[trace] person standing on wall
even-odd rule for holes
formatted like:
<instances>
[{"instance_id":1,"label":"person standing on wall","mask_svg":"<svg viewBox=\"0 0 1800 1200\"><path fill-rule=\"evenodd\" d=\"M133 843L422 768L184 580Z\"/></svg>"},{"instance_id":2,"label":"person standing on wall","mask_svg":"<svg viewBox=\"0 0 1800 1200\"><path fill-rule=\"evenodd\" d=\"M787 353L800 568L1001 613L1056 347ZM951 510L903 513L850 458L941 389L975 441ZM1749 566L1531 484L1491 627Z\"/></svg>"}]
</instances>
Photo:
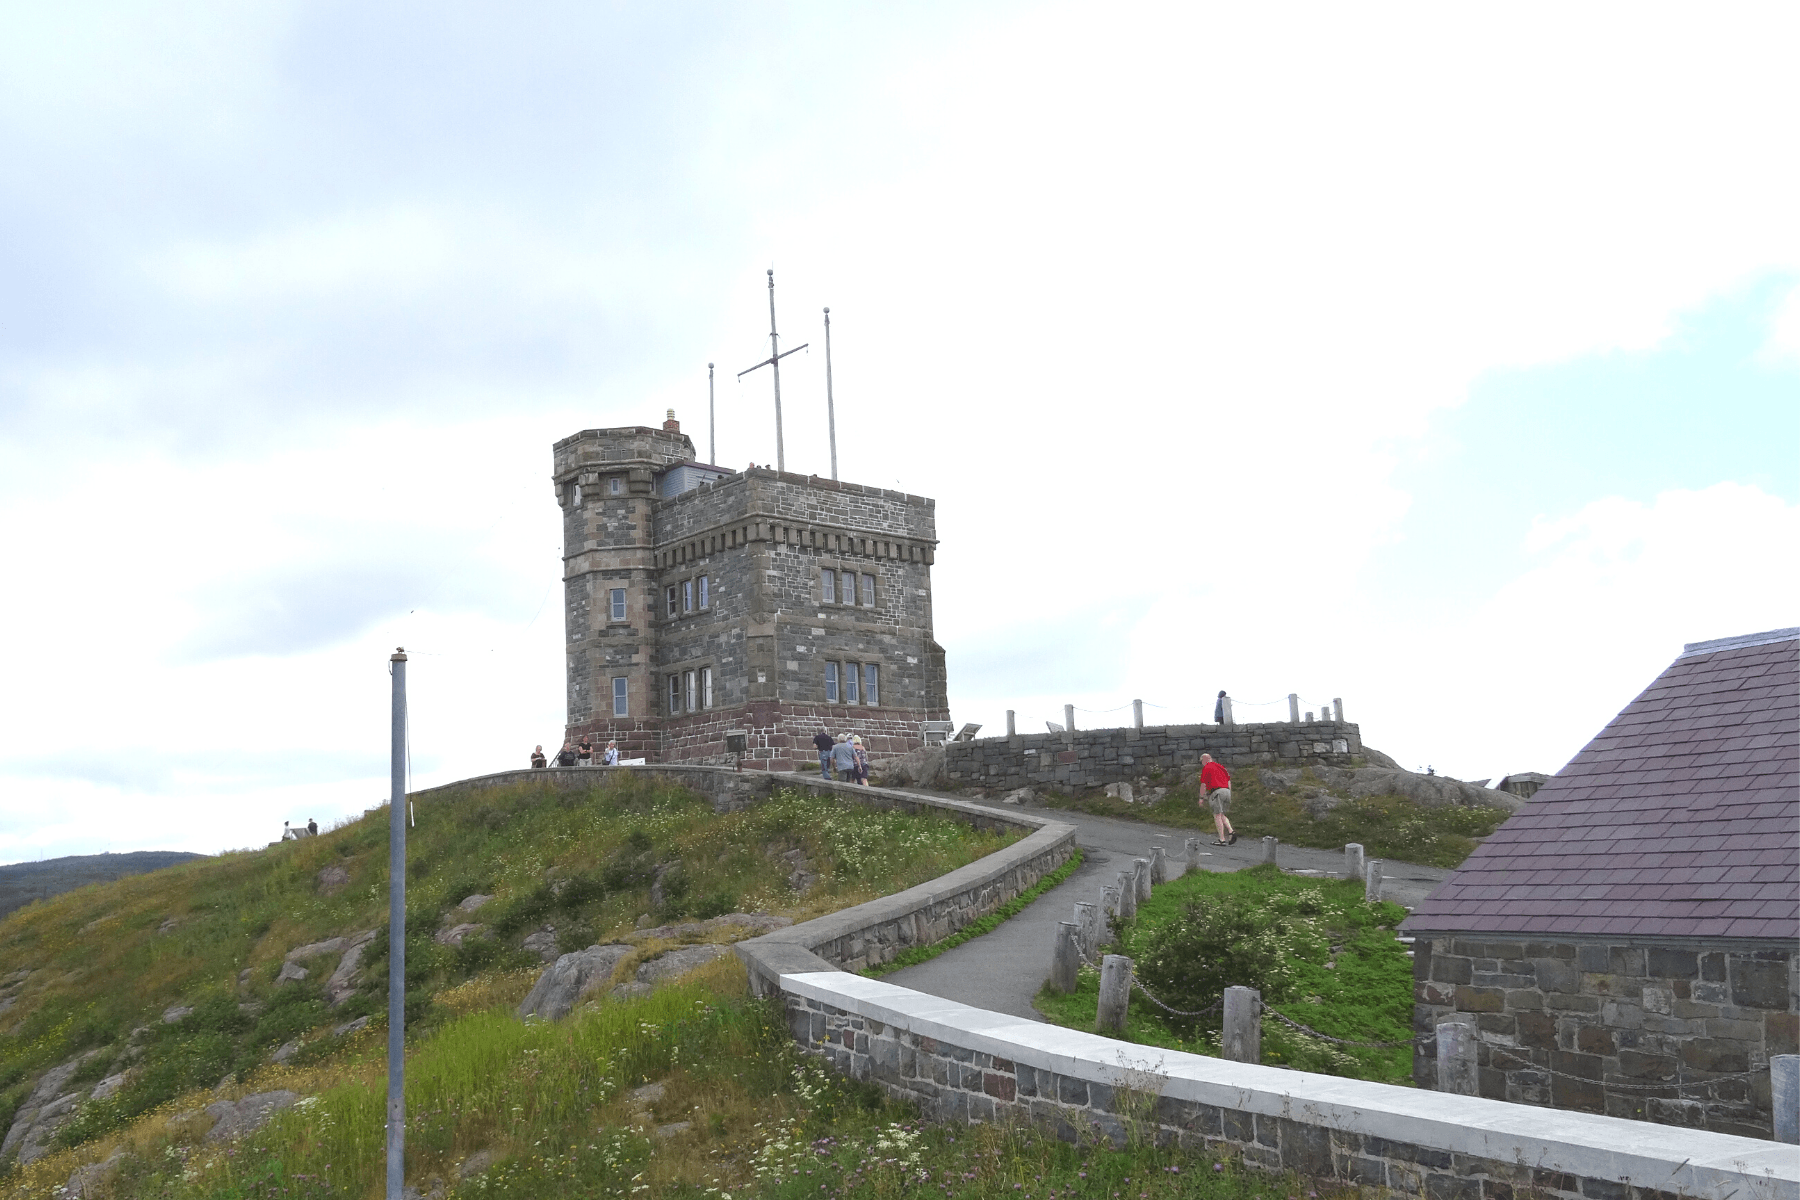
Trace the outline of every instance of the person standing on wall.
<instances>
[{"instance_id":1,"label":"person standing on wall","mask_svg":"<svg viewBox=\"0 0 1800 1200\"><path fill-rule=\"evenodd\" d=\"M814 736L813 743L818 752L820 769L822 778L826 780L832 780L831 763L834 740L828 730L822 729Z\"/></svg>"},{"instance_id":2,"label":"person standing on wall","mask_svg":"<svg viewBox=\"0 0 1800 1200\"><path fill-rule=\"evenodd\" d=\"M1208 754L1201 754L1200 795L1213 812L1218 839L1213 845L1222 846L1234 844L1237 836L1227 815L1231 801L1230 778L1228 771Z\"/></svg>"},{"instance_id":3,"label":"person standing on wall","mask_svg":"<svg viewBox=\"0 0 1800 1200\"><path fill-rule=\"evenodd\" d=\"M1215 719L1214 723L1222 725L1225 723L1225 700L1228 693L1222 689L1218 692L1218 696L1215 707Z\"/></svg>"}]
</instances>

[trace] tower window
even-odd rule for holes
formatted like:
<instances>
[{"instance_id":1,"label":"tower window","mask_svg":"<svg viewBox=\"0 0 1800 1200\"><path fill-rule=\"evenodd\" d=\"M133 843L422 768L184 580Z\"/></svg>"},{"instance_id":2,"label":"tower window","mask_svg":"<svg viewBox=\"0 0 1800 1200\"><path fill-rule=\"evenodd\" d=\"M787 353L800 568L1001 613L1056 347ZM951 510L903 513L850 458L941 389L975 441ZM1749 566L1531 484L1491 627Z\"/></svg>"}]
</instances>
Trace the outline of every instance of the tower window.
<instances>
[{"instance_id":1,"label":"tower window","mask_svg":"<svg viewBox=\"0 0 1800 1200\"><path fill-rule=\"evenodd\" d=\"M705 574L698 577L698 596L699 606L703 609L707 608L710 603L709 577Z\"/></svg>"},{"instance_id":2,"label":"tower window","mask_svg":"<svg viewBox=\"0 0 1800 1200\"><path fill-rule=\"evenodd\" d=\"M826 700L830 703L835 703L839 701L839 668L837 663L827 661L825 665Z\"/></svg>"},{"instance_id":3,"label":"tower window","mask_svg":"<svg viewBox=\"0 0 1800 1200\"><path fill-rule=\"evenodd\" d=\"M678 595L676 586L671 585L666 588L667 612L668 617L673 618L678 615Z\"/></svg>"},{"instance_id":4,"label":"tower window","mask_svg":"<svg viewBox=\"0 0 1800 1200\"><path fill-rule=\"evenodd\" d=\"M610 620L617 622L624 621L626 617L626 588L612 588L609 593L610 613Z\"/></svg>"},{"instance_id":5,"label":"tower window","mask_svg":"<svg viewBox=\"0 0 1800 1200\"><path fill-rule=\"evenodd\" d=\"M609 479L609 492L613 495L619 495L622 491L622 480L615 476Z\"/></svg>"},{"instance_id":6,"label":"tower window","mask_svg":"<svg viewBox=\"0 0 1800 1200\"><path fill-rule=\"evenodd\" d=\"M845 692L845 702L852 705L859 704L859 668L857 663L846 663L844 669L843 677Z\"/></svg>"},{"instance_id":7,"label":"tower window","mask_svg":"<svg viewBox=\"0 0 1800 1200\"><path fill-rule=\"evenodd\" d=\"M869 706L879 706L879 667L875 664L863 664L864 688L864 702Z\"/></svg>"},{"instance_id":8,"label":"tower window","mask_svg":"<svg viewBox=\"0 0 1800 1200\"><path fill-rule=\"evenodd\" d=\"M696 693L696 671L690 670L684 673L683 677L685 706L687 711L692 712L698 709Z\"/></svg>"},{"instance_id":9,"label":"tower window","mask_svg":"<svg viewBox=\"0 0 1800 1200\"><path fill-rule=\"evenodd\" d=\"M874 607L876 603L875 594L875 577L871 574L862 574L861 579L861 605L865 607Z\"/></svg>"},{"instance_id":10,"label":"tower window","mask_svg":"<svg viewBox=\"0 0 1800 1200\"><path fill-rule=\"evenodd\" d=\"M694 581L691 579L682 581L682 609L684 613L693 611L694 605Z\"/></svg>"},{"instance_id":11,"label":"tower window","mask_svg":"<svg viewBox=\"0 0 1800 1200\"><path fill-rule=\"evenodd\" d=\"M836 571L829 569L821 569L822 604L836 604Z\"/></svg>"},{"instance_id":12,"label":"tower window","mask_svg":"<svg viewBox=\"0 0 1800 1200\"><path fill-rule=\"evenodd\" d=\"M700 671L700 692L701 706L706 709L710 709L713 705L713 673L711 667L703 667Z\"/></svg>"},{"instance_id":13,"label":"tower window","mask_svg":"<svg viewBox=\"0 0 1800 1200\"><path fill-rule=\"evenodd\" d=\"M668 689L668 711L670 715L678 715L681 710L681 680L679 674L672 674L667 677Z\"/></svg>"},{"instance_id":14,"label":"tower window","mask_svg":"<svg viewBox=\"0 0 1800 1200\"><path fill-rule=\"evenodd\" d=\"M629 715L628 694L628 682L627 677L612 677L613 717L625 717Z\"/></svg>"}]
</instances>

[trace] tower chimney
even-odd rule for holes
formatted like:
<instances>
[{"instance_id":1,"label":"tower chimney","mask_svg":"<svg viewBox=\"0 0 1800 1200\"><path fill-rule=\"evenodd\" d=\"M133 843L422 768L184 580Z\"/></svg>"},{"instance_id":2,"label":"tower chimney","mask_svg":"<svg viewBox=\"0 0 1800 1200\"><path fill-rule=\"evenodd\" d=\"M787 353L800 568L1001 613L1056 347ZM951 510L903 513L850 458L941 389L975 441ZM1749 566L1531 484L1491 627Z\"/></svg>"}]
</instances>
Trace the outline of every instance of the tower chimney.
<instances>
[{"instance_id":1,"label":"tower chimney","mask_svg":"<svg viewBox=\"0 0 1800 1200\"><path fill-rule=\"evenodd\" d=\"M676 433L680 433L680 427L679 423L675 418L675 410L671 408L667 410L667 418L662 428L667 432Z\"/></svg>"}]
</instances>

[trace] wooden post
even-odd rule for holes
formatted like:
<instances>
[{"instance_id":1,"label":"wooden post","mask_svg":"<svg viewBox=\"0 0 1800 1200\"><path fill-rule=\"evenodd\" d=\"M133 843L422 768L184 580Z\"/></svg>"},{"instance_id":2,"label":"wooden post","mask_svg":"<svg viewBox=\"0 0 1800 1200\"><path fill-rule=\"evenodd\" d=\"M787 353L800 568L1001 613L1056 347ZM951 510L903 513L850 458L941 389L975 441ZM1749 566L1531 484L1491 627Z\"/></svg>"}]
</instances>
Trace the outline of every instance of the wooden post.
<instances>
[{"instance_id":1,"label":"wooden post","mask_svg":"<svg viewBox=\"0 0 1800 1200\"><path fill-rule=\"evenodd\" d=\"M1787 1054L1770 1056L1774 1140L1779 1143L1800 1144L1800 1055Z\"/></svg>"},{"instance_id":2,"label":"wooden post","mask_svg":"<svg viewBox=\"0 0 1800 1200\"><path fill-rule=\"evenodd\" d=\"M1201 840L1197 838L1187 838L1185 845L1187 867L1188 871L1197 871L1201 869L1199 859L1202 855L1201 847Z\"/></svg>"},{"instance_id":3,"label":"wooden post","mask_svg":"<svg viewBox=\"0 0 1800 1200\"><path fill-rule=\"evenodd\" d=\"M1478 1095L1477 1039L1475 1026L1468 1021L1442 1021L1435 1029L1437 1049L1437 1090L1454 1094Z\"/></svg>"},{"instance_id":4,"label":"wooden post","mask_svg":"<svg viewBox=\"0 0 1800 1200\"><path fill-rule=\"evenodd\" d=\"M1156 845L1152 847L1150 863L1150 882L1152 887L1169 882L1169 866L1165 850L1162 845Z\"/></svg>"},{"instance_id":5,"label":"wooden post","mask_svg":"<svg viewBox=\"0 0 1800 1200\"><path fill-rule=\"evenodd\" d=\"M1100 916L1098 906L1091 902L1076 902L1073 906L1075 922L1079 931L1080 946L1083 953L1089 960L1093 959L1098 950L1100 935Z\"/></svg>"},{"instance_id":6,"label":"wooden post","mask_svg":"<svg viewBox=\"0 0 1800 1200\"><path fill-rule=\"evenodd\" d=\"M1357 843L1349 843L1344 846L1345 861L1344 872L1344 878L1350 880L1362 879L1364 875L1364 849L1362 845Z\"/></svg>"},{"instance_id":7,"label":"wooden post","mask_svg":"<svg viewBox=\"0 0 1800 1200\"><path fill-rule=\"evenodd\" d=\"M1224 996L1223 1057L1232 1061L1260 1063L1260 992L1256 989L1235 985L1227 988Z\"/></svg>"},{"instance_id":8,"label":"wooden post","mask_svg":"<svg viewBox=\"0 0 1800 1200\"><path fill-rule=\"evenodd\" d=\"M1278 838L1273 836L1263 836L1262 841L1263 854L1261 859L1264 864L1277 865Z\"/></svg>"},{"instance_id":9,"label":"wooden post","mask_svg":"<svg viewBox=\"0 0 1800 1200\"><path fill-rule=\"evenodd\" d=\"M1382 873L1382 860L1372 860L1367 861L1365 869L1365 901L1371 903L1378 902L1381 898L1383 878Z\"/></svg>"},{"instance_id":10,"label":"wooden post","mask_svg":"<svg viewBox=\"0 0 1800 1200\"><path fill-rule=\"evenodd\" d=\"M1096 1025L1097 1032L1123 1032L1126 1022L1133 967L1133 962L1129 957L1107 954L1102 963Z\"/></svg>"},{"instance_id":11,"label":"wooden post","mask_svg":"<svg viewBox=\"0 0 1800 1200\"><path fill-rule=\"evenodd\" d=\"M1134 880L1137 891L1137 901L1141 903L1151 899L1150 860L1145 858L1136 858L1134 862Z\"/></svg>"},{"instance_id":12,"label":"wooden post","mask_svg":"<svg viewBox=\"0 0 1800 1200\"><path fill-rule=\"evenodd\" d=\"M1135 917L1137 909L1137 892L1134 871L1120 871L1118 877L1119 900L1118 909L1118 918L1121 922Z\"/></svg>"},{"instance_id":13,"label":"wooden post","mask_svg":"<svg viewBox=\"0 0 1800 1200\"><path fill-rule=\"evenodd\" d=\"M1077 940L1080 932L1077 924L1069 921L1057 923L1048 983L1051 989L1065 994L1073 992L1076 988L1079 959Z\"/></svg>"}]
</instances>

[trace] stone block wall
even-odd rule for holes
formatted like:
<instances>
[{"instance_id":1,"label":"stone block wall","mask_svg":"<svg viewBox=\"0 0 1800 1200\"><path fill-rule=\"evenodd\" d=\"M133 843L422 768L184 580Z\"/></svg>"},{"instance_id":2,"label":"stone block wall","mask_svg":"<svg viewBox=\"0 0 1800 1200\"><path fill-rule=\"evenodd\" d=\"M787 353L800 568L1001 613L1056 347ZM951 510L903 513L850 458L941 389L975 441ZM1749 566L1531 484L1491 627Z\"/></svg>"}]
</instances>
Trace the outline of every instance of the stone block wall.
<instances>
[{"instance_id":1,"label":"stone block wall","mask_svg":"<svg viewBox=\"0 0 1800 1200\"><path fill-rule=\"evenodd\" d=\"M1204 752L1229 768L1268 764L1349 766L1362 749L1358 724L1323 720L1311 723L1273 723L1225 726L1199 725L1069 731L950 743L946 753L946 771L955 786L1012 789L1026 787L1071 790L1094 787L1159 772L1170 773L1198 762Z\"/></svg>"},{"instance_id":2,"label":"stone block wall","mask_svg":"<svg viewBox=\"0 0 1800 1200\"><path fill-rule=\"evenodd\" d=\"M1147 1141L1213 1153L1230 1153L1252 1167L1296 1172L1436 1200L1672 1200L1676 1197L1800 1196L1800 1161L1774 1144L1697 1130L1675 1143L1652 1125L1589 1114L1541 1114L1482 1097L1452 1096L1161 1050L983 1011L871 980L824 972L782 975L781 996L791 1033L799 1044L846 1076L876 1084L893 1097L916 1103L929 1119L948 1123L1027 1121L1065 1140Z\"/></svg>"},{"instance_id":3,"label":"stone block wall","mask_svg":"<svg viewBox=\"0 0 1800 1200\"><path fill-rule=\"evenodd\" d=\"M1415 1028L1423 1034L1451 1015L1469 1016L1478 1029L1479 1093L1499 1099L1762 1138L1772 1137L1769 1057L1800 1052L1800 958L1793 944L1721 940L1698 945L1651 941L1510 939L1481 935L1419 934L1415 943ZM1436 1087L1436 1041L1425 1038L1415 1056L1415 1080L1419 1087Z\"/></svg>"},{"instance_id":4,"label":"stone block wall","mask_svg":"<svg viewBox=\"0 0 1800 1200\"><path fill-rule=\"evenodd\" d=\"M878 735L881 753L898 753L922 743L921 723L948 719L944 656L932 637L930 570L935 554L935 501L901 492L757 468L731 475L664 499L655 489L658 478L694 453L672 419L661 431L636 428L585 431L556 445L557 496L564 509L567 739L618 740L624 756L659 761L725 762L724 732L748 730L757 763L781 770L806 759L787 752L809 740L819 727ZM851 703L847 685L828 700L826 664L841 672L854 663L860 682L873 667L879 675L879 704ZM822 571L853 576L859 585L851 603L822 595ZM612 689L623 679L628 712L615 713ZM608 600L614 587L625 592L624 613L616 618Z\"/></svg>"}]
</instances>

